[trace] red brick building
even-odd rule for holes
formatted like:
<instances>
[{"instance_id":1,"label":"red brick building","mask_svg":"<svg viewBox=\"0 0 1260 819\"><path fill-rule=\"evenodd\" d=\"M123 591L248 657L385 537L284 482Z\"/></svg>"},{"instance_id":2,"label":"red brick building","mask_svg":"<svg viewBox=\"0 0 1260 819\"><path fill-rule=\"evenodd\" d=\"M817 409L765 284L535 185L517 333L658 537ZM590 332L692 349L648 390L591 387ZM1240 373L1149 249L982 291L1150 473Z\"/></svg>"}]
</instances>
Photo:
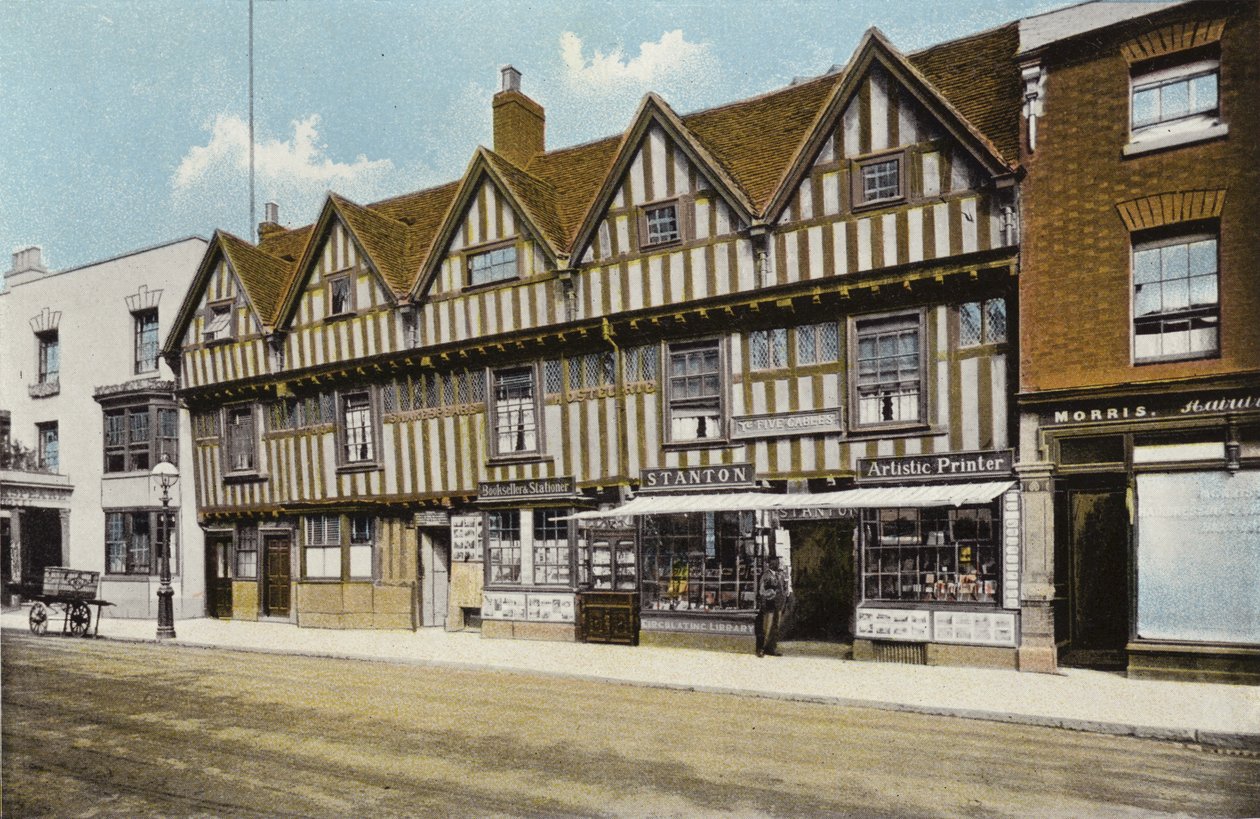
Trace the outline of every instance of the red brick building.
<instances>
[{"instance_id":1,"label":"red brick building","mask_svg":"<svg viewBox=\"0 0 1260 819\"><path fill-rule=\"evenodd\" d=\"M1133 674L1187 675L1202 679L1260 679L1260 277L1260 233L1254 222L1260 199L1260 63L1254 51L1260 37L1257 3L1085 4L1021 21L1020 63L1025 86L1022 138L1020 321L1020 460L1026 508L1022 668L1050 668L1061 663L1125 667Z\"/></svg>"}]
</instances>

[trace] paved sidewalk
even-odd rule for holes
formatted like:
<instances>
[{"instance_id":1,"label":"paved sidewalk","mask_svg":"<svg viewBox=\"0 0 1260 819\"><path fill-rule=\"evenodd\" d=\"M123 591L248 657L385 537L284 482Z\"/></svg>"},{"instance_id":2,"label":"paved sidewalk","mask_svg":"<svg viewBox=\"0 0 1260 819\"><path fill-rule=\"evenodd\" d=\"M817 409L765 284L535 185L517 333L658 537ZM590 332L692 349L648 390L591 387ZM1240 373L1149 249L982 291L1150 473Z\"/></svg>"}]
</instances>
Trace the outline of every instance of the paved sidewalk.
<instances>
[{"instance_id":1,"label":"paved sidewalk","mask_svg":"<svg viewBox=\"0 0 1260 819\"><path fill-rule=\"evenodd\" d=\"M1047 726L1196 743L1221 748L1260 751L1260 687L1129 679L1117 674L1075 668L1053 675L966 668L909 666L809 657L766 657L684 649L485 639L475 632L332 630L301 628L286 624L195 619L176 622L178 645L510 671L602 680L629 684L770 697ZM100 624L101 639L154 642L155 624L151 621L106 618ZM27 609L0 613L0 629L27 631ZM47 639L61 639L53 621Z\"/></svg>"}]
</instances>

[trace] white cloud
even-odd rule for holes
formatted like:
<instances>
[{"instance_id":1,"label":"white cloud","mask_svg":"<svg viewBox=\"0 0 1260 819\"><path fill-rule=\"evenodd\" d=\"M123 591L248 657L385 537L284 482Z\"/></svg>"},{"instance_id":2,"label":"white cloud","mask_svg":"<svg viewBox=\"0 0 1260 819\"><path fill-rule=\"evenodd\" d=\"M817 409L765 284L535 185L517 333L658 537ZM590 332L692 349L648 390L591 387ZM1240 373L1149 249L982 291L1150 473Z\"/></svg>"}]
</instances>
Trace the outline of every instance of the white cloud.
<instances>
[{"instance_id":1,"label":"white cloud","mask_svg":"<svg viewBox=\"0 0 1260 819\"><path fill-rule=\"evenodd\" d=\"M370 201L377 198L396 174L392 160L371 160L362 155L349 162L335 161L328 153L328 146L320 141L318 114L291 123L292 131L286 138L255 141L255 179L259 201L275 199L282 205L282 219L289 224L312 220L328 190L334 190L356 201ZM209 138L206 144L192 146L181 159L171 179L176 204L187 206L195 203L234 198L248 186L249 152L248 124L237 115L218 115L208 127Z\"/></svg>"},{"instance_id":2,"label":"white cloud","mask_svg":"<svg viewBox=\"0 0 1260 819\"><path fill-rule=\"evenodd\" d=\"M628 90L641 93L651 90L666 93L681 85L707 84L717 71L718 61L709 43L688 42L680 29L663 33L658 42L641 42L638 55L627 58L619 46L606 54L596 49L588 59L583 41L573 31L561 34L560 47L567 81L576 90L586 93L625 94Z\"/></svg>"}]
</instances>

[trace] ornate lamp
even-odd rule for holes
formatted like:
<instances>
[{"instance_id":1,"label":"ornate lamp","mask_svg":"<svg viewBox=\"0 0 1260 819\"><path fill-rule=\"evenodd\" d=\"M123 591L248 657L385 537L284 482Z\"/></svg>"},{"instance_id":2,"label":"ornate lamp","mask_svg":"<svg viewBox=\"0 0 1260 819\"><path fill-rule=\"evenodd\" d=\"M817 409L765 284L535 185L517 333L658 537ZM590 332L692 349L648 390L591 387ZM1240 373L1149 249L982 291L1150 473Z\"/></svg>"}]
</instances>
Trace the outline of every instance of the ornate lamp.
<instances>
[{"instance_id":1,"label":"ornate lamp","mask_svg":"<svg viewBox=\"0 0 1260 819\"><path fill-rule=\"evenodd\" d=\"M171 543L171 527L169 517L170 489L179 480L179 472L175 465L170 462L169 456L164 454L160 462L154 465L150 473L152 478L157 480L162 489L162 521L165 534L161 549L159 587L157 592L158 600L158 620L156 636L158 640L171 639L176 637L173 613L173 589L171 585L170 555Z\"/></svg>"}]
</instances>

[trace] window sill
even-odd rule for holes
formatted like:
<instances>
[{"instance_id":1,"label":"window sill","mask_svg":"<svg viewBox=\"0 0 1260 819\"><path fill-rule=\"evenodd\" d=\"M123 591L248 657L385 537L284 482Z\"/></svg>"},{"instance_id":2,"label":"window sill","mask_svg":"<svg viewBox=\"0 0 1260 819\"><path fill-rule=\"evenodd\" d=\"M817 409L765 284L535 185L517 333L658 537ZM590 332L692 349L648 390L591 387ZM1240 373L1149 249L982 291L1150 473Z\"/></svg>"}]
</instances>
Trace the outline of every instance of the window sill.
<instances>
[{"instance_id":1,"label":"window sill","mask_svg":"<svg viewBox=\"0 0 1260 819\"><path fill-rule=\"evenodd\" d=\"M478 283L468 283L464 285L460 292L464 294L470 293L474 293L494 288L500 286L519 283L523 280L520 275Z\"/></svg>"},{"instance_id":2,"label":"window sill","mask_svg":"<svg viewBox=\"0 0 1260 819\"><path fill-rule=\"evenodd\" d=\"M925 435L936 435L947 434L946 430L933 428L930 424L917 423L891 424L880 426L872 425L849 429L847 436L848 440L857 440L886 437L915 437Z\"/></svg>"},{"instance_id":3,"label":"window sill","mask_svg":"<svg viewBox=\"0 0 1260 819\"><path fill-rule=\"evenodd\" d=\"M1218 122L1203 128L1134 140L1125 145L1121 154L1126 157L1140 155L1166 149L1207 141L1226 136L1228 132L1228 124Z\"/></svg>"},{"instance_id":4,"label":"window sill","mask_svg":"<svg viewBox=\"0 0 1260 819\"><path fill-rule=\"evenodd\" d=\"M554 461L554 457L533 451L532 453L527 453L503 455L496 455L488 458L486 462L488 466L494 466L527 463L550 463Z\"/></svg>"},{"instance_id":5,"label":"window sill","mask_svg":"<svg viewBox=\"0 0 1260 819\"><path fill-rule=\"evenodd\" d=\"M151 477L151 473L150 469L140 469L136 470L122 470L110 472L106 472L102 474L102 480L120 480L142 478L147 478ZM178 466L178 464L172 462L172 465Z\"/></svg>"},{"instance_id":6,"label":"window sill","mask_svg":"<svg viewBox=\"0 0 1260 819\"><path fill-rule=\"evenodd\" d=\"M697 450L707 450L746 445L749 441L732 441L726 438L714 439L679 441L668 441L661 444L662 448L668 451L676 451L692 449Z\"/></svg>"},{"instance_id":7,"label":"window sill","mask_svg":"<svg viewBox=\"0 0 1260 819\"><path fill-rule=\"evenodd\" d=\"M381 463L374 461L368 462L359 462L339 464L336 469L337 474L369 472L381 470L383 467Z\"/></svg>"},{"instance_id":8,"label":"window sill","mask_svg":"<svg viewBox=\"0 0 1260 819\"><path fill-rule=\"evenodd\" d=\"M640 244L638 249L640 253L649 253L664 249L674 248L682 246L684 242L681 236L679 238L666 241L661 241L653 243L646 243Z\"/></svg>"},{"instance_id":9,"label":"window sill","mask_svg":"<svg viewBox=\"0 0 1260 819\"><path fill-rule=\"evenodd\" d=\"M223 483L239 483L260 482L267 479L266 475L257 471L239 471L226 473L222 477Z\"/></svg>"},{"instance_id":10,"label":"window sill","mask_svg":"<svg viewBox=\"0 0 1260 819\"><path fill-rule=\"evenodd\" d=\"M1163 364L1200 361L1220 358L1220 350L1214 350L1198 353L1192 353L1135 359L1132 366L1141 367Z\"/></svg>"},{"instance_id":11,"label":"window sill","mask_svg":"<svg viewBox=\"0 0 1260 819\"><path fill-rule=\"evenodd\" d=\"M905 204L908 198L904 196L897 196L853 204L850 210L854 213L859 213L897 205Z\"/></svg>"},{"instance_id":12,"label":"window sill","mask_svg":"<svg viewBox=\"0 0 1260 819\"><path fill-rule=\"evenodd\" d=\"M337 313L328 315L323 318L323 323L328 324L351 319L358 314L354 311L344 311Z\"/></svg>"},{"instance_id":13,"label":"window sill","mask_svg":"<svg viewBox=\"0 0 1260 819\"><path fill-rule=\"evenodd\" d=\"M209 339L203 339L203 346L209 348L228 344L235 340L232 336L228 336Z\"/></svg>"}]
</instances>

